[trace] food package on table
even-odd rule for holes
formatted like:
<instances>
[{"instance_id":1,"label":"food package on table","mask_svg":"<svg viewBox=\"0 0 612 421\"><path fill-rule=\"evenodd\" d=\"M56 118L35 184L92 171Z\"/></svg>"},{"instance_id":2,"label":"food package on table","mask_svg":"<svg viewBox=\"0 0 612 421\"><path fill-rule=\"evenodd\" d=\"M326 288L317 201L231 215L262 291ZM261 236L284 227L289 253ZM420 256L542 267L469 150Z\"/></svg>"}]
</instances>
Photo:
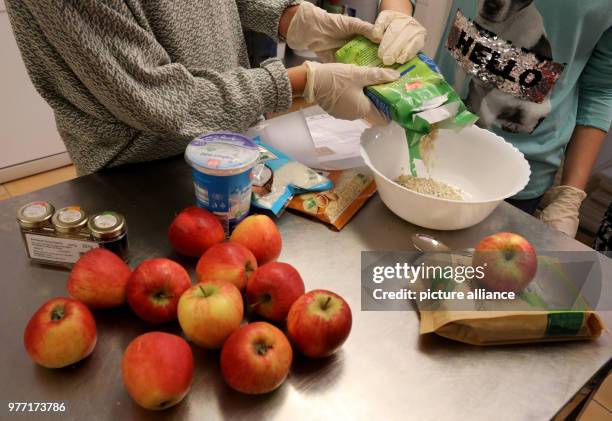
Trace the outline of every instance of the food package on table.
<instances>
[{"instance_id":1,"label":"food package on table","mask_svg":"<svg viewBox=\"0 0 612 421\"><path fill-rule=\"evenodd\" d=\"M334 187L329 190L296 195L288 204L288 208L307 214L329 225L338 230L342 229L355 214L376 191L376 186L373 178L368 169L350 169L339 171L333 171L326 173L327 177L333 181Z\"/></svg>"},{"instance_id":2,"label":"food package on table","mask_svg":"<svg viewBox=\"0 0 612 421\"><path fill-rule=\"evenodd\" d=\"M468 291L472 291L476 298L458 304L443 300L421 301L415 302L420 316L420 334L434 333L447 338L475 345L491 345L597 339L605 329L603 321L599 315L591 309L579 291L574 288L562 263L553 256L538 256L538 267L535 279L512 300L491 300L484 296L485 291L472 281L458 283L451 279L438 279L429 281L422 278L414 284L424 290L429 288L441 291L463 291L466 296ZM456 265L471 265L471 257L459 256L452 254L448 258ZM565 306L563 310L554 310L555 305ZM428 259L435 258L441 254L429 255ZM562 304L571 301L572 305Z\"/></svg>"},{"instance_id":3,"label":"food package on table","mask_svg":"<svg viewBox=\"0 0 612 421\"><path fill-rule=\"evenodd\" d=\"M475 345L492 345L573 340L595 339L599 337L604 328L603 322L599 315L593 311L571 312L526 311L522 312L494 311L422 311L420 315L420 334L434 333L447 338Z\"/></svg>"},{"instance_id":4,"label":"food package on table","mask_svg":"<svg viewBox=\"0 0 612 421\"><path fill-rule=\"evenodd\" d=\"M329 190L333 185L331 180L302 164L293 160L273 147L263 144L257 136L254 140L258 146L260 153L259 159L252 172L252 205L261 209L271 210L277 217L284 209L293 196L299 193Z\"/></svg>"},{"instance_id":5,"label":"food package on table","mask_svg":"<svg viewBox=\"0 0 612 421\"><path fill-rule=\"evenodd\" d=\"M479 117L469 111L454 90L444 79L435 63L425 55L420 53L407 63L390 66L400 72L400 78L393 82L365 87L365 93L382 113L405 129L410 153L410 169L413 176L417 175L413 160L421 158L420 143L423 136L434 137L436 128L457 129L473 124ZM346 44L335 53L338 62L371 67L384 67L383 61L378 58L378 45L362 36L358 36Z\"/></svg>"}]
</instances>

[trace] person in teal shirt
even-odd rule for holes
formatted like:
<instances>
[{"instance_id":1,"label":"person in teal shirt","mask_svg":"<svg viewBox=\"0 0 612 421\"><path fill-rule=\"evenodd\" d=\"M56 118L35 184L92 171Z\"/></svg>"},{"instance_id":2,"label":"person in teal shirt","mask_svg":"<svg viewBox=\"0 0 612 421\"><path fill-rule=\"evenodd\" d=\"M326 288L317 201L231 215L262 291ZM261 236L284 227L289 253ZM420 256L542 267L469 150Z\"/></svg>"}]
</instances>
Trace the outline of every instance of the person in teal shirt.
<instances>
[{"instance_id":1,"label":"person in teal shirt","mask_svg":"<svg viewBox=\"0 0 612 421\"><path fill-rule=\"evenodd\" d=\"M532 214L540 203L545 207L539 217L546 223L570 236L575 236L578 226L578 210L585 197L584 188L601 145L612 122L612 2L608 0L454 0L435 58L444 76L458 91L468 107L480 117L478 124L500 135L524 153L531 166L531 178L526 188L507 201ZM385 35L404 31L409 37L418 23L413 20L403 28L399 25L400 19L412 14L413 4L407 0L381 0L381 12L374 26L386 29ZM382 38L379 54L386 64L403 61L397 51ZM557 171L563 163L559 186L552 187ZM388 30L396 20L394 31Z\"/></svg>"}]
</instances>

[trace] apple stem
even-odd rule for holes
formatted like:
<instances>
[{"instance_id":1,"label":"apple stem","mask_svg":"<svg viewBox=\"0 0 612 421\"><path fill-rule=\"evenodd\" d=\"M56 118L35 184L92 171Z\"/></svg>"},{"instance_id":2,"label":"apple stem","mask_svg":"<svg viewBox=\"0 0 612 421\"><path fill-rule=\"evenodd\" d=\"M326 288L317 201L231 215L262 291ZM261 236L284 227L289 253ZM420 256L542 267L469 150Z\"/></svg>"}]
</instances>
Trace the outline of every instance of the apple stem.
<instances>
[{"instance_id":1,"label":"apple stem","mask_svg":"<svg viewBox=\"0 0 612 421\"><path fill-rule=\"evenodd\" d=\"M245 274L247 278L247 280L254 271L254 269L250 262L247 262L245 266Z\"/></svg>"},{"instance_id":2,"label":"apple stem","mask_svg":"<svg viewBox=\"0 0 612 421\"><path fill-rule=\"evenodd\" d=\"M326 310L330 302L332 297L328 296L325 302L322 306L322 310Z\"/></svg>"},{"instance_id":3,"label":"apple stem","mask_svg":"<svg viewBox=\"0 0 612 421\"><path fill-rule=\"evenodd\" d=\"M268 350L272 348L272 346L264 343L256 343L255 345L255 349L258 355L262 356L266 354Z\"/></svg>"},{"instance_id":4,"label":"apple stem","mask_svg":"<svg viewBox=\"0 0 612 421\"><path fill-rule=\"evenodd\" d=\"M55 307L52 311L51 316L51 320L54 321L61 320L64 316L65 313L63 308L61 307Z\"/></svg>"},{"instance_id":5,"label":"apple stem","mask_svg":"<svg viewBox=\"0 0 612 421\"><path fill-rule=\"evenodd\" d=\"M200 289L202 293L205 298L209 296L211 294L207 294L207 293L200 284L199 286L199 290Z\"/></svg>"},{"instance_id":6,"label":"apple stem","mask_svg":"<svg viewBox=\"0 0 612 421\"><path fill-rule=\"evenodd\" d=\"M253 309L259 305L267 302L271 300L271 296L268 294L264 294L259 300L251 304L249 304L249 308Z\"/></svg>"}]
</instances>

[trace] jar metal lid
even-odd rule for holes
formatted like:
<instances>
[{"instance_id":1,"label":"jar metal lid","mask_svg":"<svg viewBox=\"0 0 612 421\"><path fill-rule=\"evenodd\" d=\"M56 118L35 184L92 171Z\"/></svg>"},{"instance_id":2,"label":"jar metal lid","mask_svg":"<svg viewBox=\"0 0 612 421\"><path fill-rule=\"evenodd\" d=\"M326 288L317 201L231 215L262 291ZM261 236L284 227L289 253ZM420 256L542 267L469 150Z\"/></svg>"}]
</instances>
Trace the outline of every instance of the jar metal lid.
<instances>
[{"instance_id":1,"label":"jar metal lid","mask_svg":"<svg viewBox=\"0 0 612 421\"><path fill-rule=\"evenodd\" d=\"M52 222L57 232L64 233L69 233L78 231L87 225L87 213L78 206L69 206L56 211L52 218Z\"/></svg>"},{"instance_id":2,"label":"jar metal lid","mask_svg":"<svg viewBox=\"0 0 612 421\"><path fill-rule=\"evenodd\" d=\"M29 203L21 207L17 212L17 220L20 226L24 228L35 228L40 227L49 222L53 215L55 210L53 206L50 203L43 201Z\"/></svg>"},{"instance_id":3,"label":"jar metal lid","mask_svg":"<svg viewBox=\"0 0 612 421\"><path fill-rule=\"evenodd\" d=\"M121 236L126 230L126 224L125 219L121 214L111 211L104 211L92 215L89 219L87 225L93 237L101 239L112 239Z\"/></svg>"}]
</instances>

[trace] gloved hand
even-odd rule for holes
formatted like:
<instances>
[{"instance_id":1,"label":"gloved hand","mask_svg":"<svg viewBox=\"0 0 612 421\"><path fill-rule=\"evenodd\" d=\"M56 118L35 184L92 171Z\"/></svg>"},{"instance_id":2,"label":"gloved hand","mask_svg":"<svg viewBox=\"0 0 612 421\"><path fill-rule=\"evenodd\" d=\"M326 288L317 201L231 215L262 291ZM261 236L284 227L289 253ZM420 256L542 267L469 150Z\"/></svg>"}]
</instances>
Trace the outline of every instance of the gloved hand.
<instances>
[{"instance_id":1,"label":"gloved hand","mask_svg":"<svg viewBox=\"0 0 612 421\"><path fill-rule=\"evenodd\" d=\"M286 39L288 46L295 50L311 50L328 63L334 61L334 55L336 50L357 35L363 35L372 39L373 24L360 19L338 14L330 13L308 2L302 2L288 27Z\"/></svg>"},{"instance_id":2,"label":"gloved hand","mask_svg":"<svg viewBox=\"0 0 612 421\"><path fill-rule=\"evenodd\" d=\"M352 120L360 118L365 118L373 124L386 124L387 120L375 107L371 101L364 94L362 89L366 86L394 81L400 76L398 72L392 69L361 67L349 64L331 63L324 64L315 62L306 61L307 73L304 97L308 103L316 102L332 116L342 119Z\"/></svg>"},{"instance_id":3,"label":"gloved hand","mask_svg":"<svg viewBox=\"0 0 612 421\"><path fill-rule=\"evenodd\" d=\"M379 14L374 24L373 37L373 41L380 43L378 51L379 57L385 65L391 65L395 63L405 63L411 59L423 48L427 33L424 27L414 18L406 14L389 10L385 10Z\"/></svg>"},{"instance_id":4,"label":"gloved hand","mask_svg":"<svg viewBox=\"0 0 612 421\"><path fill-rule=\"evenodd\" d=\"M541 202L545 207L540 215L540 220L545 223L554 228L573 238L575 237L579 224L579 209L583 200L586 198L586 192L572 186L562 185L553 187L546 192Z\"/></svg>"}]
</instances>

